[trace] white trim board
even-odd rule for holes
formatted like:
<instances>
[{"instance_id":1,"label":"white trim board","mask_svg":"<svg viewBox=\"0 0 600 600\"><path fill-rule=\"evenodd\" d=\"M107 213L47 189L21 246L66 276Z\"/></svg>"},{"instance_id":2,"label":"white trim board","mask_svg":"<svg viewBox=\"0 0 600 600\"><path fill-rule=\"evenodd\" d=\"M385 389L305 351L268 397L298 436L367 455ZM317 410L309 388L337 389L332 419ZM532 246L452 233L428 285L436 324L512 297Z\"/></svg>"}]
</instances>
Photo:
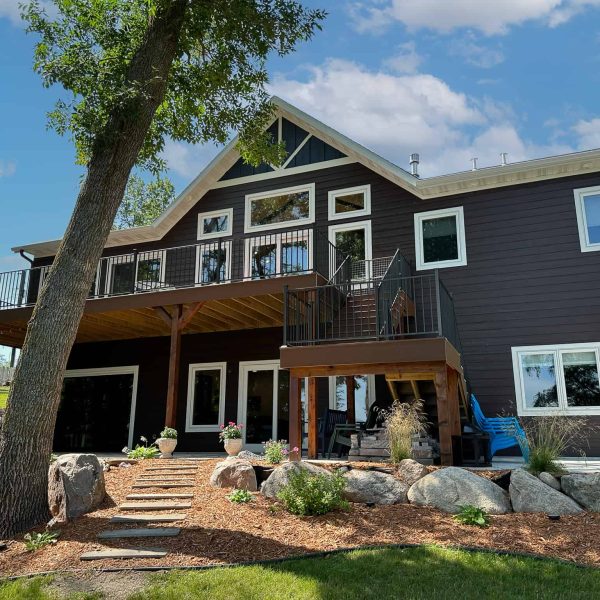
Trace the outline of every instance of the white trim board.
<instances>
[{"instance_id":1,"label":"white trim board","mask_svg":"<svg viewBox=\"0 0 600 600\"><path fill-rule=\"evenodd\" d=\"M113 375L128 374L133 374L132 393L130 412L129 431L127 447L133 448L133 437L134 431L137 394L139 371L139 365L133 365L131 366L126 366L99 368L81 369L70 369L65 372L64 378L70 378Z\"/></svg>"}]
</instances>

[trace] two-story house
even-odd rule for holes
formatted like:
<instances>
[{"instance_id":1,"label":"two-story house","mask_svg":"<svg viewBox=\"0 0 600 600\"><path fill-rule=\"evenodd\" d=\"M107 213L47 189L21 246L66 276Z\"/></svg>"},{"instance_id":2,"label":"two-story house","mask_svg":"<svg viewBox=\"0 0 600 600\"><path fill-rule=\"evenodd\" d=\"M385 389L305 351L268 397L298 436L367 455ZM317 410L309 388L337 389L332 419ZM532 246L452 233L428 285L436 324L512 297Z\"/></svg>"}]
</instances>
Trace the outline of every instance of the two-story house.
<instances>
[{"instance_id":1,"label":"two-story house","mask_svg":"<svg viewBox=\"0 0 600 600\"><path fill-rule=\"evenodd\" d=\"M318 422L328 407L346 410L349 422L366 420L371 404L423 396L444 464L452 463L452 437L461 435L461 419L467 418L467 390L475 392L486 415L587 415L591 424L600 422L599 360L600 356L600 208L600 151L589 151L423 179L382 158L280 99L273 99L279 111L269 131L285 144L288 154L284 165L245 165L231 142L200 174L153 225L110 233L68 365L55 436L56 451L114 451L160 431L165 424L179 429L179 450L216 451L220 424L230 420L245 423L245 445L252 450L268 439L283 438L300 447L304 428L309 456L317 455ZM29 317L60 240L15 247L31 261L31 269L0 274L0 344L21 346ZM600 455L600 436L590 433L587 454Z\"/></svg>"}]
</instances>

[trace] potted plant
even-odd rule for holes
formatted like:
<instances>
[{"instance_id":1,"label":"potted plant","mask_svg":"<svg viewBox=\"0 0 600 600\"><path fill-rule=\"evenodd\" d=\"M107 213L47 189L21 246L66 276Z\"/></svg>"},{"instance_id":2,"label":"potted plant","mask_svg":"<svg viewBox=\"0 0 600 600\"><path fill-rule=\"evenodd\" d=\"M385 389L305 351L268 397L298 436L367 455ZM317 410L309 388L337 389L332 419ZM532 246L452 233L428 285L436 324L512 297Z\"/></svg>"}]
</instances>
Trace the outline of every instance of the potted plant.
<instances>
[{"instance_id":1,"label":"potted plant","mask_svg":"<svg viewBox=\"0 0 600 600\"><path fill-rule=\"evenodd\" d=\"M242 432L243 425L231 421L226 425L220 425L221 431L218 438L223 441L225 450L229 456L233 456L238 454L241 450L243 445Z\"/></svg>"},{"instance_id":2,"label":"potted plant","mask_svg":"<svg viewBox=\"0 0 600 600\"><path fill-rule=\"evenodd\" d=\"M160 458L167 459L172 459L173 455L172 454L177 444L177 432L174 428L165 427L156 441L156 445L157 444L161 453Z\"/></svg>"}]
</instances>

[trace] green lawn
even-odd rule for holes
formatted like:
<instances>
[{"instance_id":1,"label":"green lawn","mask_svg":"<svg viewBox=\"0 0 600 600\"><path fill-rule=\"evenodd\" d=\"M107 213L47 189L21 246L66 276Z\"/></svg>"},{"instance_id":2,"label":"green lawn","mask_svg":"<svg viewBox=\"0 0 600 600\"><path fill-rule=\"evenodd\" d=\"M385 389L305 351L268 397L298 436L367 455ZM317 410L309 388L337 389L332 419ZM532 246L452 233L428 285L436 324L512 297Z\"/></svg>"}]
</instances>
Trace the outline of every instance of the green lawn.
<instances>
[{"instance_id":1,"label":"green lawn","mask_svg":"<svg viewBox=\"0 0 600 600\"><path fill-rule=\"evenodd\" d=\"M6 403L8 395L9 388L4 386L0 386L0 409L2 409L6 407Z\"/></svg>"},{"instance_id":2,"label":"green lawn","mask_svg":"<svg viewBox=\"0 0 600 600\"><path fill-rule=\"evenodd\" d=\"M357 551L313 559L301 559L264 566L255 566L169 573L153 576L148 586L130 596L130 600L190 600L195 599L228 600L240 598L247 600L323 599L328 600L381 600L403 598L433 600L447 598L474 599L559 599L600 598L600 570L572 566L553 561L450 550L432 546L405 550L393 549ZM36 580L0 587L0 600L18 599L47 600L57 597ZM84 596L70 596L82 599L102 598L102 595Z\"/></svg>"}]
</instances>

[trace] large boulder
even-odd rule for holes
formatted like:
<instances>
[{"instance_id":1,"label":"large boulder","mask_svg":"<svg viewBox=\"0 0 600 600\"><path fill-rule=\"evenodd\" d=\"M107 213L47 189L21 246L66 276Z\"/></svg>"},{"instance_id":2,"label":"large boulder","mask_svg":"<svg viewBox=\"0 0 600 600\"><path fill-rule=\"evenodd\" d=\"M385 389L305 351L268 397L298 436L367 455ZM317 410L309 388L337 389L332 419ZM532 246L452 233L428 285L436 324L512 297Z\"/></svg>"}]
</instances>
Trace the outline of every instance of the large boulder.
<instances>
[{"instance_id":1,"label":"large boulder","mask_svg":"<svg viewBox=\"0 0 600 600\"><path fill-rule=\"evenodd\" d=\"M217 464L210 478L210 484L215 487L228 488L236 488L254 492L258 490L256 475L253 467L249 461L240 459L232 459L230 458Z\"/></svg>"},{"instance_id":2,"label":"large boulder","mask_svg":"<svg viewBox=\"0 0 600 600\"><path fill-rule=\"evenodd\" d=\"M428 470L426 466L413 459L402 459L398 465L398 474L402 480L411 487L414 483L428 474Z\"/></svg>"},{"instance_id":3,"label":"large boulder","mask_svg":"<svg viewBox=\"0 0 600 600\"><path fill-rule=\"evenodd\" d=\"M544 483L556 490L559 491L561 490L561 484L559 480L555 476L548 472L542 472L538 474L538 478Z\"/></svg>"},{"instance_id":4,"label":"large boulder","mask_svg":"<svg viewBox=\"0 0 600 600\"><path fill-rule=\"evenodd\" d=\"M346 481L346 487L344 491L344 496L346 500L356 503L375 504L380 504L384 505L404 503L407 502L407 493L410 486L388 474L375 471L367 471L358 469L354 469L344 474Z\"/></svg>"},{"instance_id":5,"label":"large boulder","mask_svg":"<svg viewBox=\"0 0 600 600\"><path fill-rule=\"evenodd\" d=\"M511 511L510 501L507 493L500 487L489 480L457 467L446 467L430 473L412 485L408 492L408 500L412 503L424 506L431 506L449 513L459 513L463 505L470 505L478 507L491 514L503 514Z\"/></svg>"},{"instance_id":6,"label":"large boulder","mask_svg":"<svg viewBox=\"0 0 600 600\"><path fill-rule=\"evenodd\" d=\"M552 515L568 515L582 512L581 507L570 498L546 484L537 477L522 469L512 471L509 492L514 512L533 513L544 513Z\"/></svg>"},{"instance_id":7,"label":"large boulder","mask_svg":"<svg viewBox=\"0 0 600 600\"><path fill-rule=\"evenodd\" d=\"M577 473L565 475L561 479L561 483L563 491L588 510L596 512L600 512L600 473Z\"/></svg>"},{"instance_id":8,"label":"large boulder","mask_svg":"<svg viewBox=\"0 0 600 600\"><path fill-rule=\"evenodd\" d=\"M58 457L50 466L48 477L48 494L49 506L54 522L66 522L93 510L100 505L105 496L105 482L103 468L97 457L92 454L66 454Z\"/></svg>"},{"instance_id":9,"label":"large boulder","mask_svg":"<svg viewBox=\"0 0 600 600\"><path fill-rule=\"evenodd\" d=\"M268 498L276 499L278 493L283 487L289 483L290 475L303 469L308 471L313 474L321 474L330 475L329 471L325 469L304 461L294 461L283 464L282 466L275 468L273 472L261 486L261 493Z\"/></svg>"}]
</instances>

